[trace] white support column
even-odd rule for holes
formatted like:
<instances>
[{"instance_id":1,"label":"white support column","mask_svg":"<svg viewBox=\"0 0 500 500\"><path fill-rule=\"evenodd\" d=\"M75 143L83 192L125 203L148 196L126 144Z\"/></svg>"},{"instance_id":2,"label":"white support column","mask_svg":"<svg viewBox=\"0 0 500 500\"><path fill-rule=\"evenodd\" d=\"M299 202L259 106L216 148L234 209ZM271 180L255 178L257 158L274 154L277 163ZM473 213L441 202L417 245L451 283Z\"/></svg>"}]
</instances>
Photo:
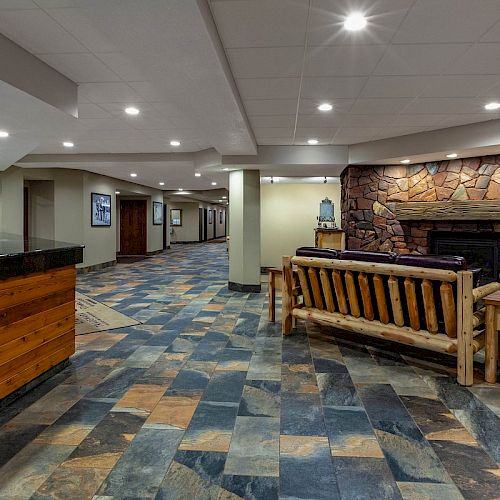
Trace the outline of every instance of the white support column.
<instances>
[{"instance_id":1,"label":"white support column","mask_svg":"<svg viewBox=\"0 0 500 500\"><path fill-rule=\"evenodd\" d=\"M229 289L244 292L260 292L261 287L260 282L260 170L240 170L231 172L229 178L230 203L229 208L229 230L230 240L229 263Z\"/></svg>"}]
</instances>

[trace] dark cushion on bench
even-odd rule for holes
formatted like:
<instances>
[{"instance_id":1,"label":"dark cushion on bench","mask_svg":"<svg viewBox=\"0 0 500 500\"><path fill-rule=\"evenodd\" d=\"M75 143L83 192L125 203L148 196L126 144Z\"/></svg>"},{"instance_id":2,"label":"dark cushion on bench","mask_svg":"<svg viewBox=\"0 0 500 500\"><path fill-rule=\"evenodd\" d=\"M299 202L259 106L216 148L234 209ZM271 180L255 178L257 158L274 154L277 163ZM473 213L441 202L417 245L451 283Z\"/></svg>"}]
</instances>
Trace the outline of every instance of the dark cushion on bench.
<instances>
[{"instance_id":1,"label":"dark cushion on bench","mask_svg":"<svg viewBox=\"0 0 500 500\"><path fill-rule=\"evenodd\" d=\"M296 256L307 257L323 258L328 259L339 259L339 251L335 249L331 249L312 247L301 247L296 250Z\"/></svg>"},{"instance_id":2,"label":"dark cushion on bench","mask_svg":"<svg viewBox=\"0 0 500 500\"><path fill-rule=\"evenodd\" d=\"M345 250L341 252L340 257L341 260L351 260L367 262L382 263L394 263L398 254L391 252L360 251L354 250Z\"/></svg>"},{"instance_id":3,"label":"dark cushion on bench","mask_svg":"<svg viewBox=\"0 0 500 500\"><path fill-rule=\"evenodd\" d=\"M466 270L467 267L465 258L458 256L428 255L423 255L405 254L403 255L398 255L396 259L395 263L399 265L413 266L417 267L438 269L455 271Z\"/></svg>"}]
</instances>

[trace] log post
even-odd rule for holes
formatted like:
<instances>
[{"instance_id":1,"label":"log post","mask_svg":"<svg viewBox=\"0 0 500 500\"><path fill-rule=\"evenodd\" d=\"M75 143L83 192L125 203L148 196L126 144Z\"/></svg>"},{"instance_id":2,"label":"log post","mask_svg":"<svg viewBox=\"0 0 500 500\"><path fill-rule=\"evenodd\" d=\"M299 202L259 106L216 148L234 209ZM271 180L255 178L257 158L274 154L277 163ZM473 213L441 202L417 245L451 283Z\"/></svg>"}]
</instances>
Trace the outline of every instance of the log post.
<instances>
[{"instance_id":1,"label":"log post","mask_svg":"<svg viewBox=\"0 0 500 500\"><path fill-rule=\"evenodd\" d=\"M460 385L469 386L473 384L473 276L471 271L459 271L457 274L457 369L457 380Z\"/></svg>"},{"instance_id":2,"label":"log post","mask_svg":"<svg viewBox=\"0 0 500 500\"><path fill-rule=\"evenodd\" d=\"M498 335L496 321L496 306L489 303L486 307L486 318L485 323L486 331L485 346L485 380L489 383L496 383L497 374L498 342Z\"/></svg>"},{"instance_id":3,"label":"log post","mask_svg":"<svg viewBox=\"0 0 500 500\"><path fill-rule=\"evenodd\" d=\"M292 304L293 274L291 262L291 257L285 255L282 259L283 268L282 281L282 335L290 335L292 331Z\"/></svg>"},{"instance_id":4,"label":"log post","mask_svg":"<svg viewBox=\"0 0 500 500\"><path fill-rule=\"evenodd\" d=\"M457 338L457 311L454 298L452 285L447 282L442 282L440 289L441 300L443 312L444 321L445 325L445 331L448 337L453 338Z\"/></svg>"},{"instance_id":5,"label":"log post","mask_svg":"<svg viewBox=\"0 0 500 500\"><path fill-rule=\"evenodd\" d=\"M398 278L392 274L388 280L389 292L390 296L393 315L395 324L400 327L404 325L404 317L400 294Z\"/></svg>"},{"instance_id":6,"label":"log post","mask_svg":"<svg viewBox=\"0 0 500 500\"><path fill-rule=\"evenodd\" d=\"M426 321L427 329L430 333L436 334L438 331L438 323L436 307L433 291L433 285L431 281L427 279L424 279L421 284L423 300L425 317Z\"/></svg>"},{"instance_id":7,"label":"log post","mask_svg":"<svg viewBox=\"0 0 500 500\"><path fill-rule=\"evenodd\" d=\"M387 304L385 292L384 280L383 276L377 274L373 274L373 280L375 292L377 307L379 315L380 321L385 324L388 324L390 320Z\"/></svg>"},{"instance_id":8,"label":"log post","mask_svg":"<svg viewBox=\"0 0 500 500\"><path fill-rule=\"evenodd\" d=\"M404 281L405 294L407 307L410 320L410 327L419 332L420 328L420 323L418 307L416 292L415 283L413 278L407 277Z\"/></svg>"},{"instance_id":9,"label":"log post","mask_svg":"<svg viewBox=\"0 0 500 500\"><path fill-rule=\"evenodd\" d=\"M347 290L347 294L349 299L350 314L356 318L360 318L361 314L357 294L354 275L350 270L345 272L345 281ZM348 312L344 313L348 315Z\"/></svg>"}]
</instances>

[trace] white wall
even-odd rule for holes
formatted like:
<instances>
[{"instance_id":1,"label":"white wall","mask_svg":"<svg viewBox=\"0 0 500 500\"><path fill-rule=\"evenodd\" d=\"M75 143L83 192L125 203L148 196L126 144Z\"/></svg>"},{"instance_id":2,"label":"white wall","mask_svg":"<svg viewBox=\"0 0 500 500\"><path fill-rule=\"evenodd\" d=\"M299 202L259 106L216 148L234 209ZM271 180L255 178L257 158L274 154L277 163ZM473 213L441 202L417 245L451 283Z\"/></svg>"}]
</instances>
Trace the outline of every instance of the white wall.
<instances>
[{"instance_id":1,"label":"white wall","mask_svg":"<svg viewBox=\"0 0 500 500\"><path fill-rule=\"evenodd\" d=\"M340 184L335 183L321 184L261 184L261 267L280 267L282 255L294 255L296 248L303 246L314 246L314 229L317 225L317 217L319 213L320 202L327 196L334 202L336 223L340 226Z\"/></svg>"}]
</instances>

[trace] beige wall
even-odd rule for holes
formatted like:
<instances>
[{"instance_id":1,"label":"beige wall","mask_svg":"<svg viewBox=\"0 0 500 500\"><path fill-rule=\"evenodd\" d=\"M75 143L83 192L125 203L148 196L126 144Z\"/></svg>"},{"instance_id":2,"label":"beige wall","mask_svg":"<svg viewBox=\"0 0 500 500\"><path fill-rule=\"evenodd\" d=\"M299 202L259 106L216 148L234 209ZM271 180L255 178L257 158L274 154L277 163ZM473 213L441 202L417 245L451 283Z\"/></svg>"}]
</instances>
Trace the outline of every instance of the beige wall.
<instances>
[{"instance_id":1,"label":"beige wall","mask_svg":"<svg viewBox=\"0 0 500 500\"><path fill-rule=\"evenodd\" d=\"M54 181L27 181L25 184L29 191L29 197L30 207L29 212L30 216L28 222L28 232L30 236L49 239L55 239L55 224L54 201Z\"/></svg>"},{"instance_id":2,"label":"beige wall","mask_svg":"<svg viewBox=\"0 0 500 500\"><path fill-rule=\"evenodd\" d=\"M314 246L314 229L317 224L317 219L321 200L327 196L335 203L335 216L337 225L340 225L340 184L280 184L261 184L261 267L280 267L282 255L293 255L299 246Z\"/></svg>"},{"instance_id":3,"label":"beige wall","mask_svg":"<svg viewBox=\"0 0 500 500\"><path fill-rule=\"evenodd\" d=\"M17 167L12 167L0 174L0 214L1 230L21 235L23 231L23 189L25 181L53 181L54 197L54 236L56 240L85 245L84 262L78 267L84 267L116 260L117 242L117 230L119 223L115 190L123 190L148 200L147 252L152 252L163 248L163 226L153 226L152 221L152 201L163 201L163 191L141 186L112 178L78 170L54 169L21 169ZM111 227L91 227L91 192L107 194L112 195L112 204Z\"/></svg>"},{"instance_id":4,"label":"beige wall","mask_svg":"<svg viewBox=\"0 0 500 500\"><path fill-rule=\"evenodd\" d=\"M168 203L169 217L170 219L170 209L182 209L182 226L172 226L171 243L199 241L199 204L196 202L176 202L172 201Z\"/></svg>"}]
</instances>

